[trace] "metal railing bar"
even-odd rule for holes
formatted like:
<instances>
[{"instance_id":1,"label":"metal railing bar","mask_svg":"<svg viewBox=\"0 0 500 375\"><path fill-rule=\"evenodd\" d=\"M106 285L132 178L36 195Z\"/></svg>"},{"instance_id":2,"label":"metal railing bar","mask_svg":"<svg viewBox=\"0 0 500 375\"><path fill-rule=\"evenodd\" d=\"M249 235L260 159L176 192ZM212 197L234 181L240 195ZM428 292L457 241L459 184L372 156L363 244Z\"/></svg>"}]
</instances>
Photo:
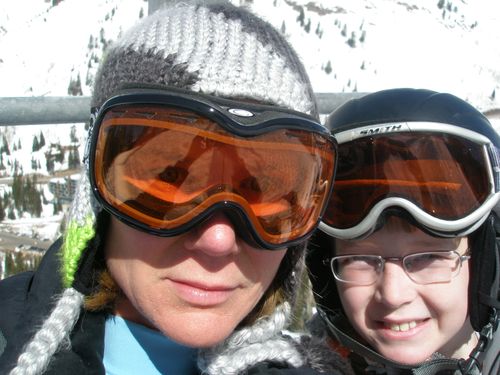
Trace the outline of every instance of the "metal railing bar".
<instances>
[{"instance_id":1,"label":"metal railing bar","mask_svg":"<svg viewBox=\"0 0 500 375\"><path fill-rule=\"evenodd\" d=\"M52 124L79 123L84 123L88 121L90 114L90 97L86 96L70 96L64 97L0 97L0 126L17 125ZM316 95L320 114L327 114L331 112L340 105L350 99L360 97L366 93L317 93Z\"/></svg>"},{"instance_id":2,"label":"metal railing bar","mask_svg":"<svg viewBox=\"0 0 500 375\"><path fill-rule=\"evenodd\" d=\"M90 97L78 96L68 96L66 97L0 97L0 126L13 125L55 124L74 123L83 123L89 120L90 114Z\"/></svg>"}]
</instances>

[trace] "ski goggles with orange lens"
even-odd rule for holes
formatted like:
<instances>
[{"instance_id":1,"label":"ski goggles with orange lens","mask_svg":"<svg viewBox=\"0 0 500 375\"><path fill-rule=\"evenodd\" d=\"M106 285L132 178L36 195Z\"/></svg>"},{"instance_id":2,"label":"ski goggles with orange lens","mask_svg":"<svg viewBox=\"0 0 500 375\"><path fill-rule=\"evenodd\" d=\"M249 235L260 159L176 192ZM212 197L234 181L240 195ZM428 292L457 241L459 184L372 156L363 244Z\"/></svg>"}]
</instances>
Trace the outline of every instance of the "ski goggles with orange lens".
<instances>
[{"instance_id":1,"label":"ski goggles with orange lens","mask_svg":"<svg viewBox=\"0 0 500 375\"><path fill-rule=\"evenodd\" d=\"M273 107L217 98L180 90L130 89L121 92L102 105L95 117L88 152L90 178L95 196L107 211L134 227L159 236L172 236L182 234L205 219L215 211L223 209L228 217L240 220L235 227L240 234L243 227L251 236L246 240L266 249L286 248L307 238L317 226L331 192L335 169L337 144L331 134L311 117L298 112Z\"/></svg>"},{"instance_id":2,"label":"ski goggles with orange lens","mask_svg":"<svg viewBox=\"0 0 500 375\"><path fill-rule=\"evenodd\" d=\"M464 128L448 124L420 122L382 124L335 133L340 148L334 189L326 212L319 227L324 232L339 239L356 239L368 235L377 227L379 219L388 211L406 211L421 228L441 236L461 236L472 232L485 220L491 210L499 200L500 175L499 151L486 136Z\"/></svg>"}]
</instances>

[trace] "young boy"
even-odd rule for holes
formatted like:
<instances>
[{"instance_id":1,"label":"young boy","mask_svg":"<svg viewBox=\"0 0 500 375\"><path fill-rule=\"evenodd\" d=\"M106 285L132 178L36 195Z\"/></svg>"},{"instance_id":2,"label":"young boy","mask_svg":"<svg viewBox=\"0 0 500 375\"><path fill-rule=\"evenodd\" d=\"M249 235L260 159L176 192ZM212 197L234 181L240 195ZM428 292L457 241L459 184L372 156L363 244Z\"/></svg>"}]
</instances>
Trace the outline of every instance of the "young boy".
<instances>
[{"instance_id":1,"label":"young boy","mask_svg":"<svg viewBox=\"0 0 500 375\"><path fill-rule=\"evenodd\" d=\"M330 115L326 123L339 142L339 160L333 195L319 231L312 241L308 264L319 313L313 322L326 324L330 344L337 349L343 348L357 374L498 374L500 365L499 345L499 291L500 255L496 240L498 219L492 210L499 200L499 136L482 114L458 97L426 90L394 89L378 92L349 102Z\"/></svg>"}]
</instances>

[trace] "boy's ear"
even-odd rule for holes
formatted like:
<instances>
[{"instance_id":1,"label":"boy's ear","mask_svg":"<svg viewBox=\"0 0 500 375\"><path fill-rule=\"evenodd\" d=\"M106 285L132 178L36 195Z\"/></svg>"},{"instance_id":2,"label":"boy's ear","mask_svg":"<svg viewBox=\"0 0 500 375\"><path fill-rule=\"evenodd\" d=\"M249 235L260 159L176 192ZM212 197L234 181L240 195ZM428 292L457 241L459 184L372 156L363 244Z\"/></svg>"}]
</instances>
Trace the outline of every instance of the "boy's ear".
<instances>
[{"instance_id":1,"label":"boy's ear","mask_svg":"<svg viewBox=\"0 0 500 375\"><path fill-rule=\"evenodd\" d=\"M493 212L472 238L472 249L469 289L469 306L470 320L474 330L480 332L485 325L488 324L492 308L500 309L500 220Z\"/></svg>"}]
</instances>

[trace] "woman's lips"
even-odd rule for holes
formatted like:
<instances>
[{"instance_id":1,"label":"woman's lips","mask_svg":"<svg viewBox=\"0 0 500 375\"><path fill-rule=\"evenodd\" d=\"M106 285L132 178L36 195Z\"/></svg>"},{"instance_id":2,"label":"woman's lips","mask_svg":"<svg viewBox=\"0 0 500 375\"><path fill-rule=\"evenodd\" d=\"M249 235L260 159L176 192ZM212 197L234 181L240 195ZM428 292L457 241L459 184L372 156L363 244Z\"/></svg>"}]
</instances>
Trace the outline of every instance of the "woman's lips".
<instances>
[{"instance_id":1,"label":"woman's lips","mask_svg":"<svg viewBox=\"0 0 500 375\"><path fill-rule=\"evenodd\" d=\"M166 279L171 283L179 298L191 305L205 307L215 306L226 302L237 288L232 286L214 285L209 285L194 281L182 280Z\"/></svg>"}]
</instances>

